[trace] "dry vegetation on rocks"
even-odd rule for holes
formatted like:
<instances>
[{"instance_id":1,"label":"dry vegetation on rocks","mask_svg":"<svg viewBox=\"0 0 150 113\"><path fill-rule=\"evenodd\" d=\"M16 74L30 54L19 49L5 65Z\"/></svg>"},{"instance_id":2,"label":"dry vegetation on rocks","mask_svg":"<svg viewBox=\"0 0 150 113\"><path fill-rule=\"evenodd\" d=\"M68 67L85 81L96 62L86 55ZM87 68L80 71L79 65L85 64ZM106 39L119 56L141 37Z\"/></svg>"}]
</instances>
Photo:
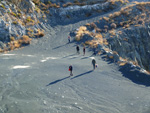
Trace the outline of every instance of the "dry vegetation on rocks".
<instances>
[{"instance_id":1,"label":"dry vegetation on rocks","mask_svg":"<svg viewBox=\"0 0 150 113\"><path fill-rule=\"evenodd\" d=\"M96 33L92 35L95 35L96 37L97 32L104 33L105 33L109 32L112 36L116 36L116 30L114 29L123 28L129 28L129 27L134 25L135 26L140 26L145 25L145 23L150 21L149 19L150 13L149 15L149 10L150 2L146 3L145 2L141 3L137 3L136 1L136 4L132 5L130 5L121 9L120 11L115 12L111 14L107 17L100 18L100 20L96 22L88 23L87 22L86 26L82 26L78 29L76 37L78 41L79 39L80 41L81 36L82 38L84 34L91 34L89 33L91 32L86 29L94 30ZM118 32L121 33L121 32L122 31Z\"/></svg>"},{"instance_id":2,"label":"dry vegetation on rocks","mask_svg":"<svg viewBox=\"0 0 150 113\"><path fill-rule=\"evenodd\" d=\"M36 30L34 27L35 25L39 24L39 19L44 17L44 13L38 8L33 5L27 0L26 1L22 0L8 0L5 2L6 1L1 1L0 6L5 10L1 10L1 14L4 14L0 16L1 26L0 28L2 32L6 32L4 36L2 35L1 34L0 41L2 43L4 43L5 47L2 47L0 51L2 52L5 51L13 50L13 49L22 47L25 45L26 45L30 44L31 38L38 38L44 36L44 31L40 28ZM39 12L35 12L33 11L37 9L39 9ZM40 1L35 1L38 2ZM43 7L45 7L44 5ZM8 37L8 33L9 35Z\"/></svg>"},{"instance_id":3,"label":"dry vegetation on rocks","mask_svg":"<svg viewBox=\"0 0 150 113\"><path fill-rule=\"evenodd\" d=\"M115 40L117 40L116 38L119 36L120 37L122 37L122 39L118 39L121 40L123 44L127 43L130 44L129 40L132 41L126 36L124 36L125 32L129 31L133 29L137 29L135 27L138 29L143 27L144 28L146 27L144 26L150 22L149 16L150 18L150 12L149 14L150 6L150 2L135 2L134 4L128 5L125 7L121 8L121 10L110 14L109 15L99 19L96 22L88 23L84 26L80 27L76 32L76 40L78 41L89 36L93 38L91 41L91 39L84 42L84 43L89 45L92 47L97 47L98 44L108 46L109 48L109 45L114 46L114 45L110 43L113 41L108 41L108 39L111 40L111 38ZM141 55L141 59L135 57L135 59L133 59L127 56L124 56L124 54L120 53L121 51L121 50L116 49L117 54L121 55L119 59L121 59L123 62L121 62L120 65L125 64L124 62L130 61L133 65L145 67L144 68L149 71L148 60L147 63ZM130 50L122 50L122 51L125 51L125 54L130 54L133 52ZM122 2L124 1L117 0L115 1L111 1L113 5L114 4L119 1ZM109 58L112 59L114 58L110 54ZM133 43L132 46L134 46ZM149 60L146 58L145 58L145 59ZM143 64L140 63L143 62ZM130 32L133 33L135 32ZM96 38L99 37L101 38Z\"/></svg>"},{"instance_id":4,"label":"dry vegetation on rocks","mask_svg":"<svg viewBox=\"0 0 150 113\"><path fill-rule=\"evenodd\" d=\"M112 39L118 39L122 42L116 42L124 45L129 44L131 40L127 34L134 31L140 34L139 38L140 37L147 36L149 33L142 35L139 30L134 30L142 27L143 29L150 20L150 12L149 14L150 6L150 2L140 2L129 3L128 0L94 0L96 1L88 0L72 0L50 1L32 0L32 2L28 0L7 0L6 3L1 3L0 7L2 11L3 15L0 16L2 23L4 22L2 31L7 32L10 28L10 22L14 29L15 28L17 32L14 32L8 36L7 35L1 38L1 41L5 42L5 46L0 49L1 52L7 50L11 50L30 44L31 38L39 38L45 36L44 31L38 25L42 22L48 22L51 17L56 20L53 16L59 17L58 21L66 20L68 22L74 21L76 19L81 15L83 19L89 18L92 16L106 14L94 22L88 23L84 26L82 26L76 31L76 35L75 39L78 41L82 40L86 44L96 48L100 45L105 46L104 49L108 51L111 50L110 46L114 47ZM134 52L129 55L133 58L127 60L132 60L133 64L143 66L147 65L147 62L144 61L144 63L138 64L139 62L143 61L143 58L139 59L140 58L134 58ZM116 52L112 53L118 55L122 54L122 59L126 59L124 54L120 52L122 50L113 50ZM130 52L129 47L125 47L123 50L127 54ZM115 57L112 55L107 56L111 59ZM70 8L77 8L74 10L70 11L69 7ZM8 4L16 4L12 7ZM19 31L18 29L24 29ZM147 66L146 69L150 69ZM118 10L113 10L118 8ZM117 48L121 48L120 46ZM57 23L57 21L54 22Z\"/></svg>"}]
</instances>

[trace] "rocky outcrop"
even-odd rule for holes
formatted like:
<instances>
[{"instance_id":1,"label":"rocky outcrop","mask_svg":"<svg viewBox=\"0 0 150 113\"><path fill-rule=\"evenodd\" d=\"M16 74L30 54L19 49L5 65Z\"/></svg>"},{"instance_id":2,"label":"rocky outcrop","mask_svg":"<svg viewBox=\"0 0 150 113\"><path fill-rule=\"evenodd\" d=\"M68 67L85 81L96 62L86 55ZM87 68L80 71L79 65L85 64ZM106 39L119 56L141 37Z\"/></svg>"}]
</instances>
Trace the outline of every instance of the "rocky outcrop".
<instances>
[{"instance_id":1,"label":"rocky outcrop","mask_svg":"<svg viewBox=\"0 0 150 113\"><path fill-rule=\"evenodd\" d=\"M82 29L77 30L77 33L79 32L81 34L76 34L76 38L83 40L87 34L89 34L94 38L91 40L84 43L87 44L91 46L92 47L96 47L98 51L98 52L105 53L109 59L114 59L115 62L118 61L132 62L134 66L135 65L139 67L139 66L149 71L150 71L150 44L148 43L150 40L150 27L149 22L150 24L149 17L149 13L150 7L149 9L150 3L148 2L135 2L135 4L130 4L126 5L119 10L110 14L104 16L95 22L89 23L88 23L84 26L86 30L80 30ZM115 5L119 4L116 1Z\"/></svg>"},{"instance_id":2,"label":"rocky outcrop","mask_svg":"<svg viewBox=\"0 0 150 113\"><path fill-rule=\"evenodd\" d=\"M47 3L49 1L53 3L65 4L68 3L83 3L87 4L98 3L99 2L100 3L108 1L109 0L93 0L95 1L91 0L41 0L42 2Z\"/></svg>"},{"instance_id":3,"label":"rocky outcrop","mask_svg":"<svg viewBox=\"0 0 150 113\"><path fill-rule=\"evenodd\" d=\"M133 27L132 27L129 29L123 30L122 34L118 34L118 35L112 38L108 38L107 40L109 44L109 46L113 51L117 51L120 56L129 60L131 60L137 62L139 65L147 70L150 70L150 43L147 42L150 42L150 37L148 25L147 26ZM109 35L108 37L110 37Z\"/></svg>"},{"instance_id":4,"label":"rocky outcrop","mask_svg":"<svg viewBox=\"0 0 150 113\"><path fill-rule=\"evenodd\" d=\"M44 15L39 8L39 12L35 11L35 4L30 0L9 0L6 1L2 0L0 3L0 41L1 45L0 52L1 52L14 49L19 47L23 45L20 44L23 44L24 40L25 40L30 43L29 41L32 39L29 39L35 37L35 38L44 36L44 34L42 30L43 27L44 29L44 25L42 25L42 21L44 20L39 21L43 16ZM25 39L22 37L26 37ZM22 41L19 40L23 39L22 40ZM28 41L26 40L27 38L28 40Z\"/></svg>"},{"instance_id":5,"label":"rocky outcrop","mask_svg":"<svg viewBox=\"0 0 150 113\"><path fill-rule=\"evenodd\" d=\"M119 7L124 4L125 3L123 3L119 1L115 2L115 6L112 2L106 0L102 0L101 3L99 3L87 5L79 6L81 5L73 5L66 7L54 8L50 8L49 10L51 15L54 15L55 18L51 17L50 16L51 20L51 24L57 23L57 24L59 23L60 24L68 23L81 20L86 19L89 17L99 15L105 14L105 13L113 10ZM57 20L55 19L56 17L57 19ZM62 22L63 20L63 23Z\"/></svg>"},{"instance_id":6,"label":"rocky outcrop","mask_svg":"<svg viewBox=\"0 0 150 113\"><path fill-rule=\"evenodd\" d=\"M6 22L1 18L0 19L0 41L5 42L9 41L10 39L10 34L9 36L10 31L9 27L6 26Z\"/></svg>"},{"instance_id":7,"label":"rocky outcrop","mask_svg":"<svg viewBox=\"0 0 150 113\"><path fill-rule=\"evenodd\" d=\"M3 1L2 1L0 5L4 7L1 7L1 9L4 9L0 11L1 14L3 14L0 18L0 41L4 43L10 42L10 37L15 37L16 39L20 37L17 36L21 36L26 34L25 29L26 31L25 25L24 27L21 23L17 22L20 21L19 18L17 20L17 13L18 15L17 9L15 5L8 4L7 2Z\"/></svg>"},{"instance_id":8,"label":"rocky outcrop","mask_svg":"<svg viewBox=\"0 0 150 113\"><path fill-rule=\"evenodd\" d=\"M147 23L147 16L145 16L149 14L149 4L138 3L127 5L127 0L115 0L117 1L109 0L95 0L93 3L93 0L83 0L85 1L79 0L75 1L69 0L61 0L61 2L58 0L42 0L38 1L34 0L5 0L7 1L2 0L0 3L0 45L1 49L5 49L6 47L15 44L10 42L12 41L21 39L23 36L27 38L40 37L44 35L41 32L41 28L46 30L45 23L51 24L49 25L65 24L78 21L82 19L86 19L92 16L101 15L106 14L106 13L118 8L118 10L120 6L127 6L120 8L120 10L108 15L105 18L104 16L99 20L88 25L85 25L90 32L85 33L81 39L82 42L86 43L87 41L91 41L98 50L101 50L106 53L108 57L113 58L118 62L120 57L133 61L138 65L139 65L147 70L150 70L150 59L149 61L150 55L150 46L148 42L150 41L150 34L149 27ZM105 48L109 48L110 51L106 51ZM123 33L116 33L120 31ZM103 44L104 42L109 44Z\"/></svg>"},{"instance_id":9,"label":"rocky outcrop","mask_svg":"<svg viewBox=\"0 0 150 113\"><path fill-rule=\"evenodd\" d=\"M14 6L13 5L14 9L18 8L23 11L29 12L30 10L34 10L35 6L35 4L30 0L6 0L9 2L13 4Z\"/></svg>"}]
</instances>

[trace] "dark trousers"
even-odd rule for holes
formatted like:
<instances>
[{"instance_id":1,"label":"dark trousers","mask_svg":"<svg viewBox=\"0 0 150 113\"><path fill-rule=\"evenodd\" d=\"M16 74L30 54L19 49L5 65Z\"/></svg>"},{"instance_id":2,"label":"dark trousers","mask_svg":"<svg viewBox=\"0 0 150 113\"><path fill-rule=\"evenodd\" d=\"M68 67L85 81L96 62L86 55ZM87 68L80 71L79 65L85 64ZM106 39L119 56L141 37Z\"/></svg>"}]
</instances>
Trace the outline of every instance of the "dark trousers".
<instances>
[{"instance_id":1,"label":"dark trousers","mask_svg":"<svg viewBox=\"0 0 150 113\"><path fill-rule=\"evenodd\" d=\"M93 68L95 71L95 64L93 64Z\"/></svg>"},{"instance_id":2,"label":"dark trousers","mask_svg":"<svg viewBox=\"0 0 150 113\"><path fill-rule=\"evenodd\" d=\"M73 74L71 69L70 72L70 76L74 75Z\"/></svg>"},{"instance_id":3,"label":"dark trousers","mask_svg":"<svg viewBox=\"0 0 150 113\"><path fill-rule=\"evenodd\" d=\"M68 39L69 44L70 43L70 39Z\"/></svg>"}]
</instances>

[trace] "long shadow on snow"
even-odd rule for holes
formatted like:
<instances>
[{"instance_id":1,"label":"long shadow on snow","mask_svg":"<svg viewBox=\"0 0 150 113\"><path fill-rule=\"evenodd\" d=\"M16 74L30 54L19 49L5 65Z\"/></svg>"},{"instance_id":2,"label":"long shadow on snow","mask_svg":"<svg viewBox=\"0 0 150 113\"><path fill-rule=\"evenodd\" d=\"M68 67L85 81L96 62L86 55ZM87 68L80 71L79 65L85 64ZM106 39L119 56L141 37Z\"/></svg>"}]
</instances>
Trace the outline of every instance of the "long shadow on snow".
<instances>
[{"instance_id":1,"label":"long shadow on snow","mask_svg":"<svg viewBox=\"0 0 150 113\"><path fill-rule=\"evenodd\" d=\"M83 59L87 59L91 56L87 57L80 58Z\"/></svg>"},{"instance_id":2,"label":"long shadow on snow","mask_svg":"<svg viewBox=\"0 0 150 113\"><path fill-rule=\"evenodd\" d=\"M62 47L68 44L67 42L66 44L58 46L54 48L51 49L57 49Z\"/></svg>"},{"instance_id":3,"label":"long shadow on snow","mask_svg":"<svg viewBox=\"0 0 150 113\"><path fill-rule=\"evenodd\" d=\"M60 48L67 45L67 44L75 43L73 42L75 41L71 41L70 43L69 42L63 45L58 46L54 48L52 48L53 50L56 49Z\"/></svg>"},{"instance_id":4,"label":"long shadow on snow","mask_svg":"<svg viewBox=\"0 0 150 113\"><path fill-rule=\"evenodd\" d=\"M75 53L64 57L62 58L65 58L70 57L76 55Z\"/></svg>"},{"instance_id":5,"label":"long shadow on snow","mask_svg":"<svg viewBox=\"0 0 150 113\"><path fill-rule=\"evenodd\" d=\"M70 77L71 76L67 76L67 77L60 79L57 80L52 82L45 86L49 86L55 84L64 80Z\"/></svg>"},{"instance_id":6,"label":"long shadow on snow","mask_svg":"<svg viewBox=\"0 0 150 113\"><path fill-rule=\"evenodd\" d=\"M95 57L96 55L91 54L90 56L85 56L82 58L80 59L82 60L87 59L91 57Z\"/></svg>"},{"instance_id":7,"label":"long shadow on snow","mask_svg":"<svg viewBox=\"0 0 150 113\"><path fill-rule=\"evenodd\" d=\"M82 76L86 74L88 74L92 72L93 72L93 70L89 70L91 71L88 71L84 73L78 75L70 79L74 79L78 77Z\"/></svg>"},{"instance_id":8,"label":"long shadow on snow","mask_svg":"<svg viewBox=\"0 0 150 113\"><path fill-rule=\"evenodd\" d=\"M73 57L68 59L75 59L79 57L77 56Z\"/></svg>"},{"instance_id":9,"label":"long shadow on snow","mask_svg":"<svg viewBox=\"0 0 150 113\"><path fill-rule=\"evenodd\" d=\"M120 67L119 71L121 71L124 77L128 78L129 79L133 82L140 85L144 85L148 87L149 85L150 87L150 75L140 72L139 69L135 68L136 67L131 67L131 65L130 64L126 64L126 65Z\"/></svg>"}]
</instances>

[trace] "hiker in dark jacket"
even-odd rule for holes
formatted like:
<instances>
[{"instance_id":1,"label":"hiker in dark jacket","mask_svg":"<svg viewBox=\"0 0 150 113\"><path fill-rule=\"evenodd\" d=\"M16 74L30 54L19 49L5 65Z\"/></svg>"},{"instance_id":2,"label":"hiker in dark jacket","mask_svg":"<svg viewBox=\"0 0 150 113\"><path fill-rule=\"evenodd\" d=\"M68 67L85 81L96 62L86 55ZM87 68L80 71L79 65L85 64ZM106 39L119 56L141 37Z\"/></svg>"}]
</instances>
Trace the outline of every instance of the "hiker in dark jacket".
<instances>
[{"instance_id":1,"label":"hiker in dark jacket","mask_svg":"<svg viewBox=\"0 0 150 113\"><path fill-rule=\"evenodd\" d=\"M96 61L94 57L92 60L93 70L95 70L96 65Z\"/></svg>"},{"instance_id":2,"label":"hiker in dark jacket","mask_svg":"<svg viewBox=\"0 0 150 113\"><path fill-rule=\"evenodd\" d=\"M71 39L70 35L69 37L68 35L68 43L72 42L70 41Z\"/></svg>"},{"instance_id":3,"label":"hiker in dark jacket","mask_svg":"<svg viewBox=\"0 0 150 113\"><path fill-rule=\"evenodd\" d=\"M73 69L72 65L69 66L70 76L73 76L73 72L72 74Z\"/></svg>"},{"instance_id":4,"label":"hiker in dark jacket","mask_svg":"<svg viewBox=\"0 0 150 113\"><path fill-rule=\"evenodd\" d=\"M78 54L80 54L80 50L78 45L77 44L76 49Z\"/></svg>"},{"instance_id":5,"label":"hiker in dark jacket","mask_svg":"<svg viewBox=\"0 0 150 113\"><path fill-rule=\"evenodd\" d=\"M85 45L83 48L83 55L85 55Z\"/></svg>"}]
</instances>

